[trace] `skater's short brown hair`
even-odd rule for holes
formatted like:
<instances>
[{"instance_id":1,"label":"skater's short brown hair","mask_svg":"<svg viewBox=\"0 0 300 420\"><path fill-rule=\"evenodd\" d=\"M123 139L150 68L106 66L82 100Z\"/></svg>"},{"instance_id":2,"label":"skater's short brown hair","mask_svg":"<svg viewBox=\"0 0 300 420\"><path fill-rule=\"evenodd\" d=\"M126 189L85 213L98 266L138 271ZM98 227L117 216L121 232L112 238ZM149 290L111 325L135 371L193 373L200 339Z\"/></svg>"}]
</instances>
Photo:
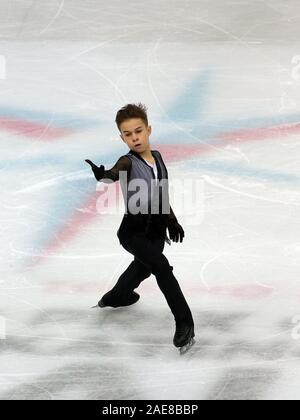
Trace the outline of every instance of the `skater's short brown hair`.
<instances>
[{"instance_id":1,"label":"skater's short brown hair","mask_svg":"<svg viewBox=\"0 0 300 420\"><path fill-rule=\"evenodd\" d=\"M115 121L117 125L119 130L121 131L120 128L121 123L125 121L126 120L133 118L138 118L142 119L145 124L146 128L148 125L147 110L146 106L141 103L137 103L139 104L128 104L123 107L117 112Z\"/></svg>"}]
</instances>

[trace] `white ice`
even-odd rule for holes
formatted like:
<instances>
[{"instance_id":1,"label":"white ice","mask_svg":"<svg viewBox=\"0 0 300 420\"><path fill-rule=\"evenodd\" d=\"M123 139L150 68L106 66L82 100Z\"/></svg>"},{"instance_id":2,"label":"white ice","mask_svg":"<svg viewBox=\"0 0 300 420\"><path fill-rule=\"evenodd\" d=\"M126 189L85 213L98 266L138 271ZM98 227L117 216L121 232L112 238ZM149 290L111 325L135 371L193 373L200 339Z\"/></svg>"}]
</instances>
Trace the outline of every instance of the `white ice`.
<instances>
[{"instance_id":1,"label":"white ice","mask_svg":"<svg viewBox=\"0 0 300 420\"><path fill-rule=\"evenodd\" d=\"M56 0L45 2L11 0L0 4L0 187L1 191L0 318L0 399L300 399L300 217L300 45L300 9L297 0L184 1L172 0L143 2ZM196 343L183 357L173 345L174 319L153 275L136 289L142 297L137 304L124 308L89 309L113 286L133 258L119 244L116 233L122 217L122 204L114 214L98 214L95 204L96 184L84 160L89 158L108 168L128 150L120 138L114 121L117 110L126 104L140 101L146 105L153 132L150 138L153 149L160 150L168 167L171 185L186 179L197 182L200 199L192 223L187 215L191 208L180 209L182 202L171 198L174 210L186 233L183 244L165 245L165 252L194 315ZM195 196L195 191L184 195L187 202ZM109 188L114 194L116 185Z\"/></svg>"}]
</instances>

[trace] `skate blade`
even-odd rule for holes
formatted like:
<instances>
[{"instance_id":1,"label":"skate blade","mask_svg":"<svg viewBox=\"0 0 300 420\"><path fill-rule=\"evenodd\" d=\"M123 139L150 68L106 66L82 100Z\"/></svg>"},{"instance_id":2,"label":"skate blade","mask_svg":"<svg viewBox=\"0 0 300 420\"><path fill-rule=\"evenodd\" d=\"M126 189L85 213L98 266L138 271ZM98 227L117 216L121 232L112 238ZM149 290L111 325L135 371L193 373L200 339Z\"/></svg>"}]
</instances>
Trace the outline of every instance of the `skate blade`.
<instances>
[{"instance_id":1,"label":"skate blade","mask_svg":"<svg viewBox=\"0 0 300 420\"><path fill-rule=\"evenodd\" d=\"M187 344L184 346L180 347L179 351L181 356L182 355L184 354L195 344L195 340L196 339L192 338L191 339L188 344Z\"/></svg>"},{"instance_id":2,"label":"skate blade","mask_svg":"<svg viewBox=\"0 0 300 420\"><path fill-rule=\"evenodd\" d=\"M90 307L93 308L103 308L107 306L108 305L106 305L102 303L100 304L98 303L97 305Z\"/></svg>"}]
</instances>

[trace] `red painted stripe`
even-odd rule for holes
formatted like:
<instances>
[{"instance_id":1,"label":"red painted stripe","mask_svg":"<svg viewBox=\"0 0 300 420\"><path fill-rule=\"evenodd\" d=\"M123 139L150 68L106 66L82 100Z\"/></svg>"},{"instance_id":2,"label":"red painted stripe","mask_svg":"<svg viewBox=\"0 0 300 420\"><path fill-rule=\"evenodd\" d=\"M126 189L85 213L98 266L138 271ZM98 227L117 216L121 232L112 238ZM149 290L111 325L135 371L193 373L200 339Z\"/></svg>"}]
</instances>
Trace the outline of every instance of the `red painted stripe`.
<instances>
[{"instance_id":1,"label":"red painted stripe","mask_svg":"<svg viewBox=\"0 0 300 420\"><path fill-rule=\"evenodd\" d=\"M72 239L81 231L82 227L94 221L96 217L102 218L102 215L97 210L98 207L105 215L105 209L103 205L103 200L97 202L102 192L95 191L82 206L83 211L76 211L67 221L60 231L54 235L54 239L52 239L43 251L43 256L34 257L31 261L30 268L39 263L53 253L55 253L59 247ZM120 193L120 183L114 183L107 186L107 191L104 196L108 198L110 203L116 202L119 203L121 198L124 203Z\"/></svg>"},{"instance_id":2,"label":"red painted stripe","mask_svg":"<svg viewBox=\"0 0 300 420\"><path fill-rule=\"evenodd\" d=\"M194 155L200 154L212 151L215 151L215 147L211 145L207 144L198 144L192 143L192 144L164 145L166 144L158 145L154 145L153 150L157 148L162 155L163 159L167 162L182 161Z\"/></svg>"},{"instance_id":3,"label":"red painted stripe","mask_svg":"<svg viewBox=\"0 0 300 420\"><path fill-rule=\"evenodd\" d=\"M43 140L52 140L71 134L72 130L64 128L60 128L49 125L41 124L34 122L30 122L28 121L5 117L0 117L0 130L3 130L15 133L15 134L36 139Z\"/></svg>"},{"instance_id":4,"label":"red painted stripe","mask_svg":"<svg viewBox=\"0 0 300 420\"><path fill-rule=\"evenodd\" d=\"M271 127L254 129L242 130L237 131L220 135L219 138L226 141L231 143L235 142L258 141L270 139L274 139L276 137L284 136L288 136L292 134L298 134L300 131L300 121L299 123L289 124Z\"/></svg>"}]
</instances>

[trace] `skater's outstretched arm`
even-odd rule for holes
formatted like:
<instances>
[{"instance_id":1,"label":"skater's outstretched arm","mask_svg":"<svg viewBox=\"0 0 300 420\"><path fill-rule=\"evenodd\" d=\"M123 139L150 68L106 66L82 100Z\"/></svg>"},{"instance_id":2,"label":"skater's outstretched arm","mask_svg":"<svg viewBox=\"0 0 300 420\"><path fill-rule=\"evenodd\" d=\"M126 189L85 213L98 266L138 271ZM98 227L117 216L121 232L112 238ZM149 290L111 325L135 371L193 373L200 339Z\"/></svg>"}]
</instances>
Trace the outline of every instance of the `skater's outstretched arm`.
<instances>
[{"instance_id":1,"label":"skater's outstretched arm","mask_svg":"<svg viewBox=\"0 0 300 420\"><path fill-rule=\"evenodd\" d=\"M131 168L131 161L128 157L124 156L123 156L118 159L118 160L114 166L110 169L106 171L103 165L99 167L96 165L91 161L87 159L85 161L90 165L95 177L97 181L103 180L108 179L114 181L114 182L119 180L119 172L122 171L126 171L128 174Z\"/></svg>"}]
</instances>

